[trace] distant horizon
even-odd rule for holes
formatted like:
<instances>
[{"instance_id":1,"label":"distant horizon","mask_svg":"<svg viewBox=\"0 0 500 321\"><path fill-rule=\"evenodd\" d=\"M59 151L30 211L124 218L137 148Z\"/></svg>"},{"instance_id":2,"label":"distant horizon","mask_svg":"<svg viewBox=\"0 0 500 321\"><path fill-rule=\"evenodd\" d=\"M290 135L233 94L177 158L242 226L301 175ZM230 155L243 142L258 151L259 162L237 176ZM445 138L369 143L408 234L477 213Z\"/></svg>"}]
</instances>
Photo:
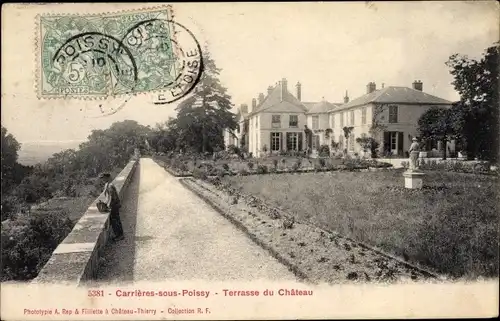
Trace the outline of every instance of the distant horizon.
<instances>
[{"instance_id":1,"label":"distant horizon","mask_svg":"<svg viewBox=\"0 0 500 321\"><path fill-rule=\"evenodd\" d=\"M18 142L22 144L25 143L66 143L83 142L87 140L88 139L77 139L75 140L46 140L28 141L20 141Z\"/></svg>"}]
</instances>

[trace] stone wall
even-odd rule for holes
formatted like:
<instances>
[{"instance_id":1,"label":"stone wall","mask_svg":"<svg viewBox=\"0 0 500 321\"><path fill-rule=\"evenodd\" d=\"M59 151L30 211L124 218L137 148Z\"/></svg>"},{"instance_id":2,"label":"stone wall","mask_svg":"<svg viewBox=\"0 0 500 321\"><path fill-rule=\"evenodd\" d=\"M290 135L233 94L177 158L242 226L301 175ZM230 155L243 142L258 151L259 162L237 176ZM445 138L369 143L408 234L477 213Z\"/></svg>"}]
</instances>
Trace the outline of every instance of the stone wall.
<instances>
[{"instance_id":1,"label":"stone wall","mask_svg":"<svg viewBox=\"0 0 500 321\"><path fill-rule=\"evenodd\" d=\"M84 282L92 279L96 276L101 255L112 234L109 219L109 213L100 213L97 209L96 204L98 200L104 198L102 193L91 205L76 224L70 233L56 249L33 283L58 283L79 285ZM122 200L127 187L131 181L139 161L135 156L118 175L113 182L117 189Z\"/></svg>"}]
</instances>

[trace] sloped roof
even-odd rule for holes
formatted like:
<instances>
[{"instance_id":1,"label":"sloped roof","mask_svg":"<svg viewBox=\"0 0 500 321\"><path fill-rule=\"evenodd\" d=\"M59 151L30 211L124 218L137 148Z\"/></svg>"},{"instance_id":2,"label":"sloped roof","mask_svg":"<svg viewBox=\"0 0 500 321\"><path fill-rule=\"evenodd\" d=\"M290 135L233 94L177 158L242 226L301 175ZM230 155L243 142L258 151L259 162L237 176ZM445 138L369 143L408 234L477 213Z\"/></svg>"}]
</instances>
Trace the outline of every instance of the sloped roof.
<instances>
[{"instance_id":1,"label":"sloped roof","mask_svg":"<svg viewBox=\"0 0 500 321\"><path fill-rule=\"evenodd\" d=\"M284 97L281 97L281 87L277 84L272 90L269 95L265 98L263 102L254 109L249 115L250 116L260 112L266 111L284 112L289 111L295 109L302 112L307 112L307 108L295 97L291 93L287 91L284 92Z\"/></svg>"},{"instance_id":2,"label":"sloped roof","mask_svg":"<svg viewBox=\"0 0 500 321\"><path fill-rule=\"evenodd\" d=\"M356 106L361 106L370 103L389 103L412 104L428 104L437 105L444 104L448 105L453 103L452 102L426 93L421 91L406 87L390 86L364 95L345 104L341 105L338 109L345 109Z\"/></svg>"},{"instance_id":3,"label":"sloped roof","mask_svg":"<svg viewBox=\"0 0 500 321\"><path fill-rule=\"evenodd\" d=\"M308 107L308 114L312 114L327 113L341 105L342 104L336 104L325 101L320 101L322 102L313 103L309 109Z\"/></svg>"},{"instance_id":4,"label":"sloped roof","mask_svg":"<svg viewBox=\"0 0 500 321\"><path fill-rule=\"evenodd\" d=\"M306 107L308 111L312 109L318 102L302 102L302 104Z\"/></svg>"}]
</instances>

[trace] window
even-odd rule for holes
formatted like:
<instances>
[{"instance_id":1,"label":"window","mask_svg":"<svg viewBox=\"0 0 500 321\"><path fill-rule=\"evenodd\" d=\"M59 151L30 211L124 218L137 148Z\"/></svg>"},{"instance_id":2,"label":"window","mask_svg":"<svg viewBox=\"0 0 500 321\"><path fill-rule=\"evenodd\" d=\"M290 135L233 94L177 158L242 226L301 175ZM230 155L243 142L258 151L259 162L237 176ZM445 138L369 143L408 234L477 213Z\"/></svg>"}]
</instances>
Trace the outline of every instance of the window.
<instances>
[{"instance_id":1,"label":"window","mask_svg":"<svg viewBox=\"0 0 500 321\"><path fill-rule=\"evenodd\" d=\"M344 126L344 114L342 111L340 114L340 127L343 128Z\"/></svg>"},{"instance_id":2,"label":"window","mask_svg":"<svg viewBox=\"0 0 500 321\"><path fill-rule=\"evenodd\" d=\"M271 151L278 151L280 150L281 142L281 133L278 133L275 132L271 133Z\"/></svg>"},{"instance_id":3,"label":"window","mask_svg":"<svg viewBox=\"0 0 500 321\"><path fill-rule=\"evenodd\" d=\"M397 132L391 132L390 137L390 145L391 151L396 151L397 149Z\"/></svg>"},{"instance_id":4,"label":"window","mask_svg":"<svg viewBox=\"0 0 500 321\"><path fill-rule=\"evenodd\" d=\"M390 106L389 107L389 123L397 123L398 121L398 106L392 105Z\"/></svg>"},{"instance_id":5,"label":"window","mask_svg":"<svg viewBox=\"0 0 500 321\"><path fill-rule=\"evenodd\" d=\"M362 123L363 125L366 124L366 107L362 108Z\"/></svg>"},{"instance_id":6,"label":"window","mask_svg":"<svg viewBox=\"0 0 500 321\"><path fill-rule=\"evenodd\" d=\"M312 116L312 129L319 129L319 116Z\"/></svg>"},{"instance_id":7,"label":"window","mask_svg":"<svg viewBox=\"0 0 500 321\"><path fill-rule=\"evenodd\" d=\"M290 115L289 118L289 127L296 128L298 127L298 115Z\"/></svg>"},{"instance_id":8,"label":"window","mask_svg":"<svg viewBox=\"0 0 500 321\"><path fill-rule=\"evenodd\" d=\"M301 133L287 133L287 150L290 151L290 150L299 151L299 134Z\"/></svg>"},{"instance_id":9,"label":"window","mask_svg":"<svg viewBox=\"0 0 500 321\"><path fill-rule=\"evenodd\" d=\"M350 125L354 125L354 111L350 111Z\"/></svg>"},{"instance_id":10,"label":"window","mask_svg":"<svg viewBox=\"0 0 500 321\"><path fill-rule=\"evenodd\" d=\"M272 128L280 128L281 126L281 119L280 115L272 115Z\"/></svg>"}]
</instances>

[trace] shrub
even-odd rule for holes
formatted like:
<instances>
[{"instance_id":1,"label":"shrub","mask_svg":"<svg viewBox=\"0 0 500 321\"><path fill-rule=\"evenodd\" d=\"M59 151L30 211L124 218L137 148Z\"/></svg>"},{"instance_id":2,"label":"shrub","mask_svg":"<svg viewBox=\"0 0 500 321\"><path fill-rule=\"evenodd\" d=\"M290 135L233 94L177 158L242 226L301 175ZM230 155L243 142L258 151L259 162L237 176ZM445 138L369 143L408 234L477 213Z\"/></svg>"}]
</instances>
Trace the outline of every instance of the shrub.
<instances>
[{"instance_id":1,"label":"shrub","mask_svg":"<svg viewBox=\"0 0 500 321\"><path fill-rule=\"evenodd\" d=\"M250 171L251 170L252 170L254 166L254 163L250 161L247 163L247 165Z\"/></svg>"},{"instance_id":2,"label":"shrub","mask_svg":"<svg viewBox=\"0 0 500 321\"><path fill-rule=\"evenodd\" d=\"M188 171L188 167L187 162L180 162L178 168L178 170L182 172L186 172Z\"/></svg>"},{"instance_id":3,"label":"shrub","mask_svg":"<svg viewBox=\"0 0 500 321\"><path fill-rule=\"evenodd\" d=\"M222 166L224 170L229 171L230 169L229 165L226 163L225 162Z\"/></svg>"},{"instance_id":4,"label":"shrub","mask_svg":"<svg viewBox=\"0 0 500 321\"><path fill-rule=\"evenodd\" d=\"M230 154L235 154L240 155L241 153L241 152L240 148L239 148L233 144L232 144L228 146L227 149Z\"/></svg>"},{"instance_id":5,"label":"shrub","mask_svg":"<svg viewBox=\"0 0 500 321\"><path fill-rule=\"evenodd\" d=\"M320 158L319 161L319 163L321 167L325 167L326 165L326 160L324 158Z\"/></svg>"},{"instance_id":6,"label":"shrub","mask_svg":"<svg viewBox=\"0 0 500 321\"><path fill-rule=\"evenodd\" d=\"M488 162L481 162L474 165L474 172L481 172L479 173L489 172L490 170L490 166Z\"/></svg>"},{"instance_id":7,"label":"shrub","mask_svg":"<svg viewBox=\"0 0 500 321\"><path fill-rule=\"evenodd\" d=\"M319 171L323 169L323 165L322 167L320 163L314 163L314 166L313 167L315 171Z\"/></svg>"},{"instance_id":8,"label":"shrub","mask_svg":"<svg viewBox=\"0 0 500 321\"><path fill-rule=\"evenodd\" d=\"M223 169L219 168L216 168L214 172L215 173L211 173L209 174L214 175L220 178L223 178L227 173L227 171Z\"/></svg>"},{"instance_id":9,"label":"shrub","mask_svg":"<svg viewBox=\"0 0 500 321\"><path fill-rule=\"evenodd\" d=\"M297 172L298 168L299 170L302 164L302 159L300 158L298 158L292 166L292 170Z\"/></svg>"},{"instance_id":10,"label":"shrub","mask_svg":"<svg viewBox=\"0 0 500 321\"><path fill-rule=\"evenodd\" d=\"M322 157L326 157L330 156L330 148L329 146L325 144L326 145L321 145L319 149L319 156Z\"/></svg>"},{"instance_id":11,"label":"shrub","mask_svg":"<svg viewBox=\"0 0 500 321\"><path fill-rule=\"evenodd\" d=\"M46 212L42 215L36 215L29 217L23 216L11 221L3 227L1 232L2 246L2 281L9 280L29 280L35 278L41 269L46 263L57 246L68 234L71 230L73 225L68 216L67 212L59 210Z\"/></svg>"},{"instance_id":12,"label":"shrub","mask_svg":"<svg viewBox=\"0 0 500 321\"><path fill-rule=\"evenodd\" d=\"M193 169L193 174L192 172L193 178L204 180L206 180L208 176L207 173L206 169L202 168L197 168Z\"/></svg>"},{"instance_id":13,"label":"shrub","mask_svg":"<svg viewBox=\"0 0 500 321\"><path fill-rule=\"evenodd\" d=\"M267 174L269 171L267 166L265 165L258 165L257 169L257 173L260 174Z\"/></svg>"},{"instance_id":14,"label":"shrub","mask_svg":"<svg viewBox=\"0 0 500 321\"><path fill-rule=\"evenodd\" d=\"M335 169L336 167L336 166L329 162L327 163L326 164L326 169L329 171L331 171Z\"/></svg>"},{"instance_id":15,"label":"shrub","mask_svg":"<svg viewBox=\"0 0 500 321\"><path fill-rule=\"evenodd\" d=\"M401 165L404 169L408 169L409 167L409 162L407 161L403 161L402 160Z\"/></svg>"},{"instance_id":16,"label":"shrub","mask_svg":"<svg viewBox=\"0 0 500 321\"><path fill-rule=\"evenodd\" d=\"M242 176L246 176L250 173L244 168L241 168L238 173L240 173L238 174Z\"/></svg>"},{"instance_id":17,"label":"shrub","mask_svg":"<svg viewBox=\"0 0 500 321\"><path fill-rule=\"evenodd\" d=\"M274 169L276 169L278 165L278 160L277 159L273 159L273 163Z\"/></svg>"}]
</instances>

